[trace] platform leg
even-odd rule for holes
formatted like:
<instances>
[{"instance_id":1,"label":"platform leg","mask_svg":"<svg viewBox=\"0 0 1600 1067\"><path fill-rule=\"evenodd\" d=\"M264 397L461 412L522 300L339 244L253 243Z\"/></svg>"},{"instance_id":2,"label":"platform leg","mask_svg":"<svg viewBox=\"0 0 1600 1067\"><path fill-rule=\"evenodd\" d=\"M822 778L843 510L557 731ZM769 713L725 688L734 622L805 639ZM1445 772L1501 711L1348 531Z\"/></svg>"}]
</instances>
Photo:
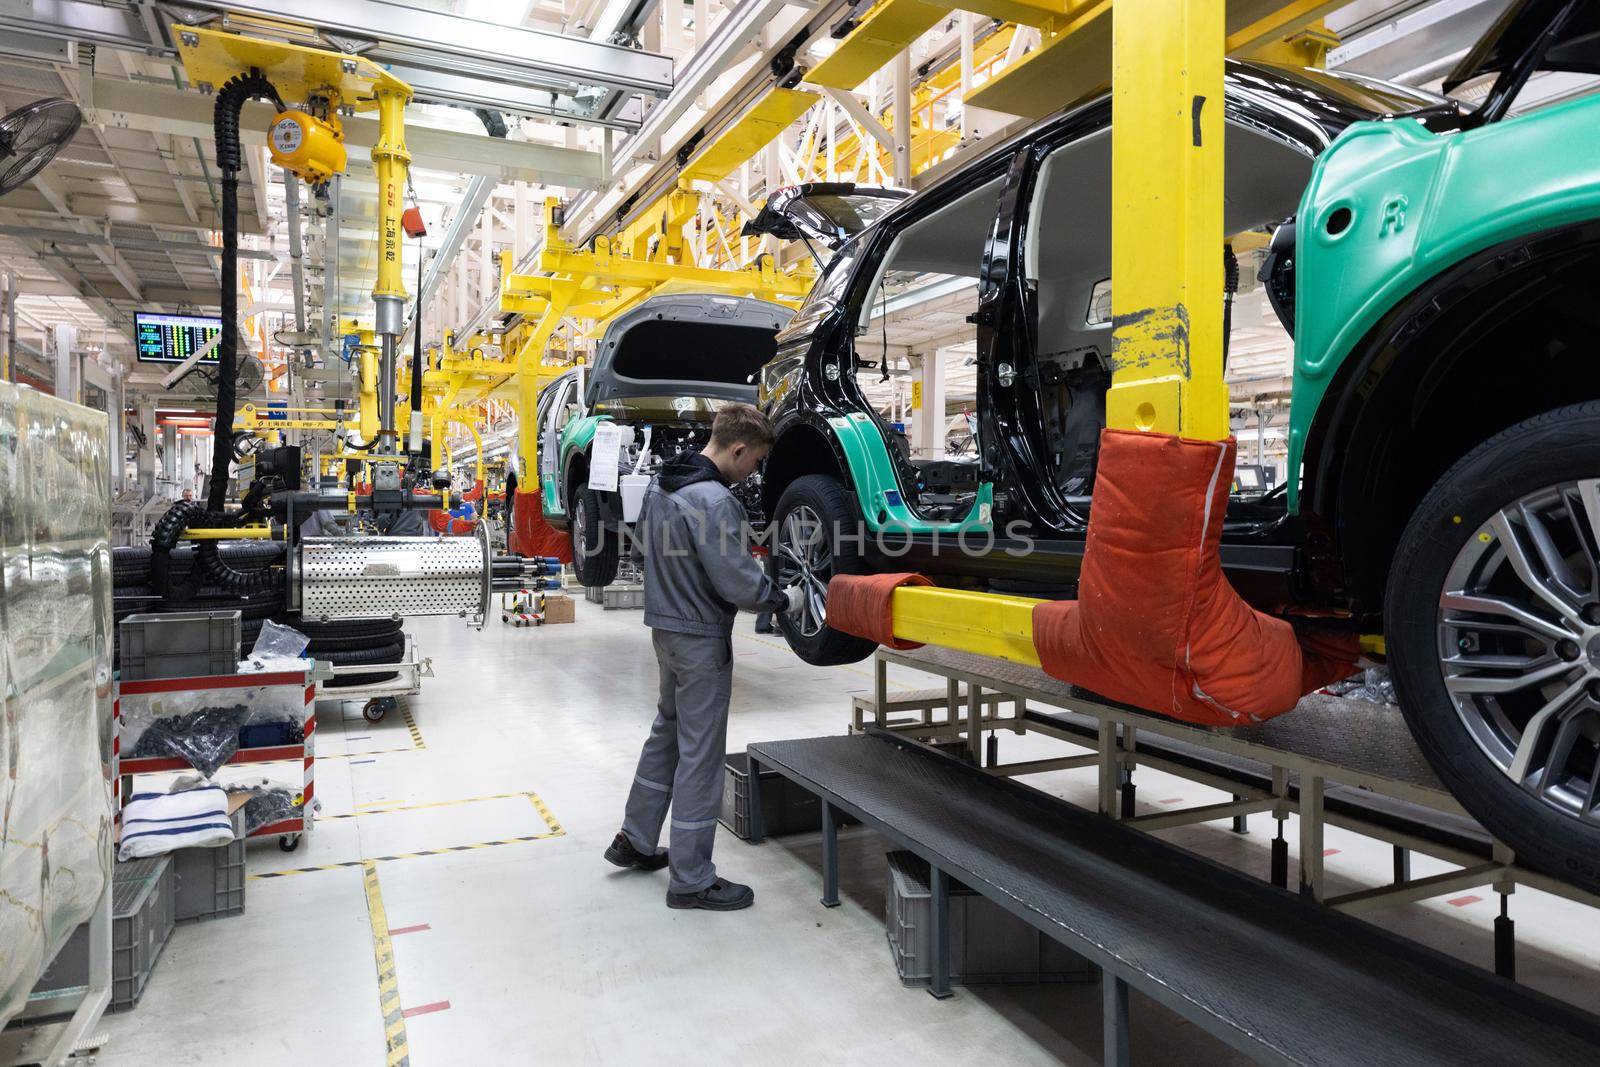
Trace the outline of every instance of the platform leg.
<instances>
[{"instance_id":1,"label":"platform leg","mask_svg":"<svg viewBox=\"0 0 1600 1067\"><path fill-rule=\"evenodd\" d=\"M1098 745L1099 812L1109 817L1117 817L1116 793L1120 776L1119 772L1117 727L1114 721L1103 718L1099 724L1097 741Z\"/></svg>"},{"instance_id":2,"label":"platform leg","mask_svg":"<svg viewBox=\"0 0 1600 1067\"><path fill-rule=\"evenodd\" d=\"M960 735L960 686L958 680L950 676L947 680L946 699L945 740L957 740Z\"/></svg>"},{"instance_id":3,"label":"platform leg","mask_svg":"<svg viewBox=\"0 0 1600 1067\"><path fill-rule=\"evenodd\" d=\"M982 766L982 751L983 689L969 680L969 686L967 706L967 744L970 761L977 766Z\"/></svg>"},{"instance_id":4,"label":"platform leg","mask_svg":"<svg viewBox=\"0 0 1600 1067\"><path fill-rule=\"evenodd\" d=\"M1129 987L1124 980L1102 973L1104 1024L1103 1064L1109 1067L1130 1067Z\"/></svg>"},{"instance_id":5,"label":"platform leg","mask_svg":"<svg viewBox=\"0 0 1600 1067\"><path fill-rule=\"evenodd\" d=\"M1248 814L1241 814L1233 817L1232 824L1232 831L1237 834L1248 834ZM1234 795L1233 799L1237 802L1246 799L1238 795Z\"/></svg>"},{"instance_id":6,"label":"platform leg","mask_svg":"<svg viewBox=\"0 0 1600 1067\"><path fill-rule=\"evenodd\" d=\"M1324 783L1323 777L1302 774L1300 784L1299 830L1300 834L1300 893L1320 901L1324 894L1323 862L1324 838L1323 803Z\"/></svg>"},{"instance_id":7,"label":"platform leg","mask_svg":"<svg viewBox=\"0 0 1600 1067\"><path fill-rule=\"evenodd\" d=\"M831 805L825 800L821 802L822 860L823 894L820 902L827 907L837 907L840 903L838 895L838 855L837 832Z\"/></svg>"},{"instance_id":8,"label":"platform leg","mask_svg":"<svg viewBox=\"0 0 1600 1067\"><path fill-rule=\"evenodd\" d=\"M1500 893L1501 912L1494 921L1495 973L1504 978L1514 981L1516 977L1515 958L1515 925L1508 913L1508 894Z\"/></svg>"},{"instance_id":9,"label":"platform leg","mask_svg":"<svg viewBox=\"0 0 1600 1067\"><path fill-rule=\"evenodd\" d=\"M760 844L764 839L764 825L760 779L760 766L751 754L748 759L748 789L750 809L749 818L749 844Z\"/></svg>"},{"instance_id":10,"label":"platform leg","mask_svg":"<svg viewBox=\"0 0 1600 1067\"><path fill-rule=\"evenodd\" d=\"M950 932L949 909L949 882L947 874L936 866L930 864L930 880L932 923L932 971L929 993L937 999L945 999L953 996L950 986Z\"/></svg>"},{"instance_id":11,"label":"platform leg","mask_svg":"<svg viewBox=\"0 0 1600 1067\"><path fill-rule=\"evenodd\" d=\"M880 655L875 655L874 660L874 725L881 727L885 726L887 717L885 709L887 704L888 691L887 684L887 661Z\"/></svg>"},{"instance_id":12,"label":"platform leg","mask_svg":"<svg viewBox=\"0 0 1600 1067\"><path fill-rule=\"evenodd\" d=\"M1393 882L1397 885L1402 884L1411 880L1411 857L1410 850L1402 846L1397 845L1393 847Z\"/></svg>"},{"instance_id":13,"label":"platform leg","mask_svg":"<svg viewBox=\"0 0 1600 1067\"><path fill-rule=\"evenodd\" d=\"M1287 873L1288 865L1287 844L1284 834L1285 821L1280 817L1277 821L1277 833L1271 844L1271 883L1278 888L1287 888Z\"/></svg>"}]
</instances>

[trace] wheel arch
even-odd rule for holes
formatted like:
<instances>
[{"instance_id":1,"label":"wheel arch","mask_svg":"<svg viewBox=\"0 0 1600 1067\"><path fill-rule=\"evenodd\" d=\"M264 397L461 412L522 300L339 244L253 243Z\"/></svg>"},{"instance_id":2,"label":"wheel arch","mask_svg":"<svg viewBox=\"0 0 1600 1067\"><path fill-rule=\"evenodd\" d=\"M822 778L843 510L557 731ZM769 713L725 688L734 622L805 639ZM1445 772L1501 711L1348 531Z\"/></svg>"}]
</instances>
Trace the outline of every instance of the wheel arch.
<instances>
[{"instance_id":1,"label":"wheel arch","mask_svg":"<svg viewBox=\"0 0 1600 1067\"><path fill-rule=\"evenodd\" d=\"M853 489L847 466L834 434L826 425L804 420L797 420L781 430L773 447L765 461L762 473L762 509L769 518L775 515L777 504L785 489L800 477L811 474L825 474L837 478L849 491Z\"/></svg>"},{"instance_id":2,"label":"wheel arch","mask_svg":"<svg viewBox=\"0 0 1600 1067\"><path fill-rule=\"evenodd\" d=\"M1449 467L1477 445L1526 418L1582 400L1600 398L1600 357L1592 354L1592 338L1600 332L1600 306L1590 296L1600 284L1600 219L1511 241L1463 260L1423 285L1375 327L1340 368L1309 432L1304 462L1309 562L1316 587L1354 605L1360 614L1374 619L1380 611L1391 560L1403 528L1424 496Z\"/></svg>"}]
</instances>

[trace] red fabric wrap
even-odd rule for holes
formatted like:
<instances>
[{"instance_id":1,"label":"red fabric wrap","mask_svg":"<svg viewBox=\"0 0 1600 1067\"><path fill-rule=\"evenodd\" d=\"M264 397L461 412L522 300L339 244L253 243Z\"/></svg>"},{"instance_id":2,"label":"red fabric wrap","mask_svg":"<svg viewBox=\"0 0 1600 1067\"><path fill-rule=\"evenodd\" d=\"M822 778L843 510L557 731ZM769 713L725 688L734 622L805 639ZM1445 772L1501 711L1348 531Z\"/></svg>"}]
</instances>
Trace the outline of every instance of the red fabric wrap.
<instances>
[{"instance_id":1,"label":"red fabric wrap","mask_svg":"<svg viewBox=\"0 0 1600 1067\"><path fill-rule=\"evenodd\" d=\"M892 595L896 588L913 585L924 586L933 584L928 578L916 573L891 573L867 575L836 575L829 581L827 601L827 624L833 629L867 639L891 648L905 650L921 647L921 643L896 639L893 630Z\"/></svg>"},{"instance_id":2,"label":"red fabric wrap","mask_svg":"<svg viewBox=\"0 0 1600 1067\"><path fill-rule=\"evenodd\" d=\"M541 495L536 491L524 492L519 490L515 495L513 514L514 529L510 531L508 548L513 553L525 556L555 557L562 563L572 563L571 543L567 535L551 527L543 518Z\"/></svg>"},{"instance_id":3,"label":"red fabric wrap","mask_svg":"<svg viewBox=\"0 0 1600 1067\"><path fill-rule=\"evenodd\" d=\"M1034 644L1047 673L1115 700L1195 723L1225 726L1269 718L1292 709L1302 695L1355 671L1356 635L1298 635L1289 622L1256 611L1242 601L1221 572L1219 546L1233 469L1235 442L1188 441L1171 435L1104 430L1077 601L1040 603L1033 611Z\"/></svg>"},{"instance_id":4,"label":"red fabric wrap","mask_svg":"<svg viewBox=\"0 0 1600 1067\"><path fill-rule=\"evenodd\" d=\"M451 515L441 509L431 509L428 514L431 528L437 533L448 536L459 536L473 534L476 529L476 522Z\"/></svg>"}]
</instances>

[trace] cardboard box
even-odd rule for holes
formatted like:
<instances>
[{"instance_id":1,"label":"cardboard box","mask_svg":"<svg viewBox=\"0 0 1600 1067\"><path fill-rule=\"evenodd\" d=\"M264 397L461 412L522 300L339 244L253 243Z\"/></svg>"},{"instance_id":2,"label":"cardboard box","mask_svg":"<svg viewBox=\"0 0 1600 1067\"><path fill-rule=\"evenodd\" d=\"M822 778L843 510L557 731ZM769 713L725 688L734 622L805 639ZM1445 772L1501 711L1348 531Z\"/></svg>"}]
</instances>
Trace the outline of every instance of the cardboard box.
<instances>
[{"instance_id":1,"label":"cardboard box","mask_svg":"<svg viewBox=\"0 0 1600 1067\"><path fill-rule=\"evenodd\" d=\"M544 597L544 624L569 623L575 622L575 603L571 597L564 595L556 595Z\"/></svg>"}]
</instances>

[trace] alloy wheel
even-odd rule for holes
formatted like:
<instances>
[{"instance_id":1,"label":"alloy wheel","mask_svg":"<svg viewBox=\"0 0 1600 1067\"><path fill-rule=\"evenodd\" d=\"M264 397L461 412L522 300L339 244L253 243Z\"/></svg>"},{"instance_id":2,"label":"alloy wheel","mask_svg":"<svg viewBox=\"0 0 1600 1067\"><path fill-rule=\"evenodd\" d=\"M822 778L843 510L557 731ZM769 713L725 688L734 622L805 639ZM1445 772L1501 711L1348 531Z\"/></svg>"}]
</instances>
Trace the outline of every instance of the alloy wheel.
<instances>
[{"instance_id":1,"label":"alloy wheel","mask_svg":"<svg viewBox=\"0 0 1600 1067\"><path fill-rule=\"evenodd\" d=\"M1444 684L1459 717L1478 746L1518 787L1569 817L1600 822L1600 479L1565 482L1528 494L1501 509L1470 536L1453 561L1439 599L1438 651Z\"/></svg>"},{"instance_id":2,"label":"alloy wheel","mask_svg":"<svg viewBox=\"0 0 1600 1067\"><path fill-rule=\"evenodd\" d=\"M784 517L773 546L779 583L785 587L799 583L804 593L801 609L794 621L803 637L812 638L826 626L826 598L827 584L832 575L834 563L832 549L824 523L809 505L799 504Z\"/></svg>"}]
</instances>

